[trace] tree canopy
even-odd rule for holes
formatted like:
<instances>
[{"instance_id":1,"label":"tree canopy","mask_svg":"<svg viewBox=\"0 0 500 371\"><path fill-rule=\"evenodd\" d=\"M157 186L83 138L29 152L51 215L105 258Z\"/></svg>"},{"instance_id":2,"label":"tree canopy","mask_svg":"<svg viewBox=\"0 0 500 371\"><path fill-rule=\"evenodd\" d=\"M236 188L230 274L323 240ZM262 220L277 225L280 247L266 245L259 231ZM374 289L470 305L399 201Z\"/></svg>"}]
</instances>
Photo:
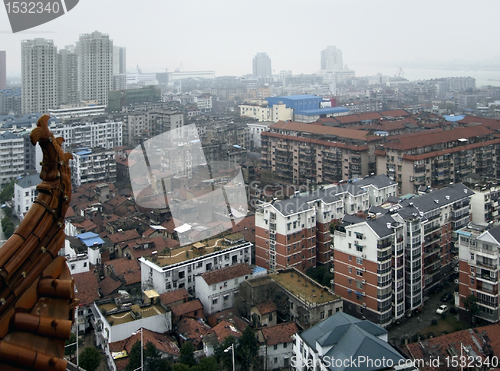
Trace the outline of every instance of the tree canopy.
<instances>
[{"instance_id":1,"label":"tree canopy","mask_svg":"<svg viewBox=\"0 0 500 371\"><path fill-rule=\"evenodd\" d=\"M100 352L96 348L92 347L86 347L79 356L79 366L80 366L87 371L95 371L99 365L102 357Z\"/></svg>"}]
</instances>

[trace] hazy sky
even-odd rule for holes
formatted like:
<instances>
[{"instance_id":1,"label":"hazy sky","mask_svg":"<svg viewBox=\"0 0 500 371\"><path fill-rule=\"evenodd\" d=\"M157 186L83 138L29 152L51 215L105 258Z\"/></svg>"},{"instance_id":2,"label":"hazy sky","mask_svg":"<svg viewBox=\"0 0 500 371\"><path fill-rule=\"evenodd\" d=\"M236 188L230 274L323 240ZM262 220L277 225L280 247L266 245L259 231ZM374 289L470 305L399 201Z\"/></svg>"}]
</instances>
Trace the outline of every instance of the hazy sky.
<instances>
[{"instance_id":1,"label":"hazy sky","mask_svg":"<svg viewBox=\"0 0 500 371\"><path fill-rule=\"evenodd\" d=\"M127 47L127 70L132 71L138 64L143 72L173 71L181 65L183 70L214 70L217 76L252 73L252 59L257 52L266 52L271 58L273 71L290 70L295 74L315 72L320 69L320 52L328 45L335 45L343 51L343 60L349 67L357 70L357 74L376 72L377 68L405 68L418 61L456 61L493 63L500 60L500 52L497 46L500 0L463 1L433 0L408 1L394 0L323 0L259 0L245 1L213 0L209 1L123 0L80 0L77 6L65 15L48 23L20 33L12 34L5 9L0 9L0 50L7 50L7 76L20 75L20 40L42 37L53 40L58 49L75 43L80 34L98 31L109 34L115 45Z\"/></svg>"}]
</instances>

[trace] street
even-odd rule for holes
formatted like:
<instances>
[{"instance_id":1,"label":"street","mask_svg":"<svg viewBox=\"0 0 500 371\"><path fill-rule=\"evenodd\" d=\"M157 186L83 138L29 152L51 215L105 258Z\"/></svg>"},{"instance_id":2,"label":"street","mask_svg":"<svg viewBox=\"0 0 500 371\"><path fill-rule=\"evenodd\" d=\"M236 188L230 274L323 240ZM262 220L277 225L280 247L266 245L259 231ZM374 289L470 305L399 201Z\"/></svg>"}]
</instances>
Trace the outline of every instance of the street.
<instances>
[{"instance_id":1,"label":"street","mask_svg":"<svg viewBox=\"0 0 500 371\"><path fill-rule=\"evenodd\" d=\"M447 281L445 284L443 289L435 293L431 294L427 300L425 300L422 312L409 318L403 319L404 322L399 325L395 325L389 329L388 339L390 343L399 346L406 337L411 342L411 337L425 328L431 325L433 319L439 320L442 317L436 313L436 310L441 304L446 304L450 308L454 306L454 298L445 303L442 303L440 299L445 292L450 292L452 293L457 285L455 283Z\"/></svg>"}]
</instances>

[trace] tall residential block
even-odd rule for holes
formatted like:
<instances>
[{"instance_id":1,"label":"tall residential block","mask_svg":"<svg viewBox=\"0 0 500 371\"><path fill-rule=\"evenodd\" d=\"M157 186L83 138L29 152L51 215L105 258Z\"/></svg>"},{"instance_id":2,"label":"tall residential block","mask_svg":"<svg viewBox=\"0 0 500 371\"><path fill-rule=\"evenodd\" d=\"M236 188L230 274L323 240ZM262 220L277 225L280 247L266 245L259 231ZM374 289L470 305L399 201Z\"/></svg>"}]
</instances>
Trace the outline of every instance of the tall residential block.
<instances>
[{"instance_id":1,"label":"tall residential block","mask_svg":"<svg viewBox=\"0 0 500 371\"><path fill-rule=\"evenodd\" d=\"M58 60L58 88L59 104L74 104L78 103L78 79L77 58L77 54L67 49L63 49L59 51L57 56Z\"/></svg>"},{"instance_id":2,"label":"tall residential block","mask_svg":"<svg viewBox=\"0 0 500 371\"><path fill-rule=\"evenodd\" d=\"M327 48L321 51L321 70L342 70L343 68L342 51L334 46L327 46Z\"/></svg>"},{"instance_id":3,"label":"tall residential block","mask_svg":"<svg viewBox=\"0 0 500 371\"><path fill-rule=\"evenodd\" d=\"M82 34L77 43L78 65L78 87L81 101L96 100L98 104L107 104L108 92L113 89L113 41L109 39L109 35L96 31L89 34Z\"/></svg>"},{"instance_id":4,"label":"tall residential block","mask_svg":"<svg viewBox=\"0 0 500 371\"><path fill-rule=\"evenodd\" d=\"M6 89L6 51L0 51L0 90L2 90Z\"/></svg>"},{"instance_id":5,"label":"tall residential block","mask_svg":"<svg viewBox=\"0 0 500 371\"><path fill-rule=\"evenodd\" d=\"M37 112L42 114L58 105L58 87L57 64L57 49L52 40L47 40L42 38L38 38L33 40L22 40L21 49L22 104L22 112L25 113Z\"/></svg>"},{"instance_id":6,"label":"tall residential block","mask_svg":"<svg viewBox=\"0 0 500 371\"><path fill-rule=\"evenodd\" d=\"M272 76L271 61L270 57L265 53L257 53L253 60L253 75L256 77L261 77L263 78Z\"/></svg>"}]
</instances>

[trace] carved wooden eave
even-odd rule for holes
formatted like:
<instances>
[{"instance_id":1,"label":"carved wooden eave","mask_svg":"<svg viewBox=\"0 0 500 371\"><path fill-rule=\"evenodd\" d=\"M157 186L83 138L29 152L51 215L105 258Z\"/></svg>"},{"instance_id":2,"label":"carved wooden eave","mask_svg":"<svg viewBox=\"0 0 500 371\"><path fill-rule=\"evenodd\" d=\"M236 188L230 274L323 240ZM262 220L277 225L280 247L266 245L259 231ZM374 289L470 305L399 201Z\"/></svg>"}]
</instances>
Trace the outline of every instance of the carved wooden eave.
<instances>
[{"instance_id":1,"label":"carved wooden eave","mask_svg":"<svg viewBox=\"0 0 500 371\"><path fill-rule=\"evenodd\" d=\"M30 136L33 145L39 144L43 153L42 169L40 173L41 182L37 187L39 194L23 220L12 236L0 248L0 370L23 370L62 371L66 369L67 361L63 359L65 340L69 339L76 305L74 290L74 283L64 257L57 255L65 241L64 218L69 205L71 194L71 174L69 162L73 155L63 152L61 145L63 138L55 138L48 128L49 115L43 115L38 121Z\"/></svg>"}]
</instances>

